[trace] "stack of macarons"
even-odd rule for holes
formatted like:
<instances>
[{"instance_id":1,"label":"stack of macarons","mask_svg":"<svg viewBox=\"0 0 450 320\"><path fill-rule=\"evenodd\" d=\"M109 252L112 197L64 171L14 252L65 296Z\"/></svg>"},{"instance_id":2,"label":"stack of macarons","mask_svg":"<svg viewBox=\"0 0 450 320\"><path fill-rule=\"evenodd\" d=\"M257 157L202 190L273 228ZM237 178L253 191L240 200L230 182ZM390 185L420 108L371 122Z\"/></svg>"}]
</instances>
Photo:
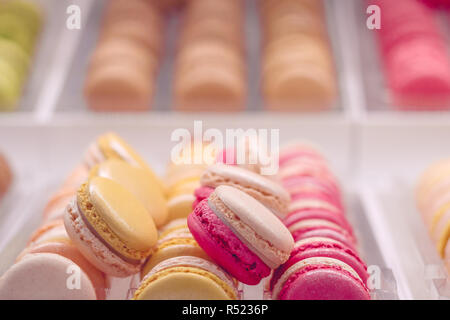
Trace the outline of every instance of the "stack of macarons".
<instances>
[{"instance_id":1,"label":"stack of macarons","mask_svg":"<svg viewBox=\"0 0 450 320\"><path fill-rule=\"evenodd\" d=\"M167 193L167 201L169 216L168 221L180 218L186 218L191 212L195 199L194 192L200 185L200 178L206 168L215 161L215 157L216 152L213 147L211 150L208 145L198 141L192 141L181 149L178 159L171 159L166 169L165 182Z\"/></svg>"},{"instance_id":2,"label":"stack of macarons","mask_svg":"<svg viewBox=\"0 0 450 320\"><path fill-rule=\"evenodd\" d=\"M330 48L322 1L300 0L265 0L260 2L260 13L263 39L262 46L261 76L262 80L262 93L264 97L266 108L279 111L314 110L326 109L332 106L337 96L336 78L333 59Z\"/></svg>"},{"instance_id":3,"label":"stack of macarons","mask_svg":"<svg viewBox=\"0 0 450 320\"><path fill-rule=\"evenodd\" d=\"M244 106L246 94L246 76L243 37L243 5L241 0L189 0L184 7L180 23L174 75L174 104L176 109L188 111L232 111L241 110Z\"/></svg>"},{"instance_id":4,"label":"stack of macarons","mask_svg":"<svg viewBox=\"0 0 450 320\"><path fill-rule=\"evenodd\" d=\"M261 203L280 219L282 219L287 215L290 202L290 197L287 191L278 183L257 173L251 171L240 167L221 163L217 163L208 167L203 173L200 179L200 187L196 189L194 194L196 198L193 208L199 203L210 196L218 186L225 185L234 187L250 195Z\"/></svg>"},{"instance_id":5,"label":"stack of macarons","mask_svg":"<svg viewBox=\"0 0 450 320\"><path fill-rule=\"evenodd\" d=\"M229 299L233 300L241 298L237 282L222 269L212 261L209 257L200 247L193 237L188 228L186 218L181 218L172 221L159 230L159 241L154 251L144 265L141 271L141 281L133 296L135 300L172 299L192 300L203 299Z\"/></svg>"},{"instance_id":6,"label":"stack of macarons","mask_svg":"<svg viewBox=\"0 0 450 320\"><path fill-rule=\"evenodd\" d=\"M390 100L393 105L403 109L439 109L450 108L450 58L445 37L437 24L433 10L418 0L389 1L385 0L370 0L369 3L378 5L381 9L382 23L381 29L377 31L380 52L384 68L387 85L390 91Z\"/></svg>"},{"instance_id":7,"label":"stack of macarons","mask_svg":"<svg viewBox=\"0 0 450 320\"><path fill-rule=\"evenodd\" d=\"M188 217L188 227L197 242L210 258L240 282L249 285L257 285L275 269L288 260L294 245L294 241L289 231L271 210L247 193L233 186L223 184L216 187L207 199L202 200Z\"/></svg>"},{"instance_id":8,"label":"stack of macarons","mask_svg":"<svg viewBox=\"0 0 450 320\"><path fill-rule=\"evenodd\" d=\"M31 62L31 57L33 53L37 37L41 28L42 20L43 19L41 9L35 2L24 0L6 0L0 2L0 110L12 110L16 106L21 94Z\"/></svg>"},{"instance_id":9,"label":"stack of macarons","mask_svg":"<svg viewBox=\"0 0 450 320\"><path fill-rule=\"evenodd\" d=\"M90 59L86 77L84 91L89 108L98 111L125 111L146 110L150 108L155 89L158 67L163 48L164 26L163 14L154 1L138 0L112 0L107 2L97 45Z\"/></svg>"},{"instance_id":10,"label":"stack of macarons","mask_svg":"<svg viewBox=\"0 0 450 320\"><path fill-rule=\"evenodd\" d=\"M366 266L357 253L356 242L352 229L346 218L337 181L328 168L325 160L314 147L304 144L293 144L280 151L280 168L279 175L283 185L290 194L291 198L290 212L283 222L292 234L295 244L288 261L273 273L270 283L270 289L273 299L290 300L316 299L320 300L329 299L370 299L369 291L366 285L368 275Z\"/></svg>"},{"instance_id":11,"label":"stack of macarons","mask_svg":"<svg viewBox=\"0 0 450 320\"><path fill-rule=\"evenodd\" d=\"M428 167L422 175L417 185L416 192L417 207L421 213L432 239L435 244L439 254L444 260L448 272L450 275L450 159L446 159L435 163Z\"/></svg>"},{"instance_id":12,"label":"stack of macarons","mask_svg":"<svg viewBox=\"0 0 450 320\"><path fill-rule=\"evenodd\" d=\"M13 174L8 162L5 157L4 155L0 154L0 199L2 199L8 191L10 189L13 179Z\"/></svg>"},{"instance_id":13,"label":"stack of macarons","mask_svg":"<svg viewBox=\"0 0 450 320\"><path fill-rule=\"evenodd\" d=\"M80 252L67 235L62 219L58 219L45 224L35 231L30 238L26 247L18 257L15 263L0 279L0 299L49 299L56 300L77 299L90 300L97 299L104 300L109 286L106 276L89 262ZM79 286L75 285L75 279L72 288L69 279L70 274L79 279Z\"/></svg>"}]
</instances>

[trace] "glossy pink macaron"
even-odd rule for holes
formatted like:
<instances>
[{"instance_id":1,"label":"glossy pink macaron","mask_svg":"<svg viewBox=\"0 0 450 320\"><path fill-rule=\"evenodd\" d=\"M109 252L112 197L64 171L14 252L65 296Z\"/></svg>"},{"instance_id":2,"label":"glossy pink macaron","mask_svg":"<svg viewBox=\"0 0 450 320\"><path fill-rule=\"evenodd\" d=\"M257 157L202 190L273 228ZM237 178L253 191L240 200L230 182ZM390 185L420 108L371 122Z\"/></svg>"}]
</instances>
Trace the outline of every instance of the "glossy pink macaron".
<instances>
[{"instance_id":1,"label":"glossy pink macaron","mask_svg":"<svg viewBox=\"0 0 450 320\"><path fill-rule=\"evenodd\" d=\"M259 283L261 279L268 276L271 270L277 267L287 260L293 247L293 240L288 230L274 214L253 198L238 189L228 186L218 186L209 198L200 202L188 218L188 226L192 234L202 249L218 264L234 277L245 284L254 285Z\"/></svg>"},{"instance_id":2,"label":"glossy pink macaron","mask_svg":"<svg viewBox=\"0 0 450 320\"><path fill-rule=\"evenodd\" d=\"M302 209L304 210L299 210L291 213L282 221L288 228L298 222L305 220L309 220L313 219L315 220L319 219L328 221L333 223L343 228L351 234L354 234L351 226L346 219L343 214L337 214L328 210L324 209Z\"/></svg>"},{"instance_id":3,"label":"glossy pink macaron","mask_svg":"<svg viewBox=\"0 0 450 320\"><path fill-rule=\"evenodd\" d=\"M292 195L302 192L318 192L325 193L332 197L340 198L340 191L338 186L335 181L320 179L314 177L296 176L292 176L281 180L282 184L287 191Z\"/></svg>"},{"instance_id":4,"label":"glossy pink macaron","mask_svg":"<svg viewBox=\"0 0 450 320\"><path fill-rule=\"evenodd\" d=\"M322 155L312 146L305 144L297 143L285 147L280 151L279 158L279 163L280 167L281 167L292 161L296 159L309 158L319 162L323 162L325 161Z\"/></svg>"},{"instance_id":5,"label":"glossy pink macaron","mask_svg":"<svg viewBox=\"0 0 450 320\"><path fill-rule=\"evenodd\" d=\"M339 196L320 192L299 192L297 193L291 194L291 199L290 212L293 212L304 209L302 207L306 206L307 208L307 203L311 203L311 208L309 209L314 209L314 203L317 203L317 206L320 207L320 203L322 203L324 208L330 206L330 211L340 214L344 214L344 207L341 200ZM300 205L305 202L304 206Z\"/></svg>"},{"instance_id":6,"label":"glossy pink macaron","mask_svg":"<svg viewBox=\"0 0 450 320\"><path fill-rule=\"evenodd\" d=\"M305 219L292 224L288 228L292 234L294 241L298 241L307 238L316 237L320 237L329 238L338 241L355 250L356 248L356 240L353 235L349 233L346 229L336 224L326 220L322 219Z\"/></svg>"},{"instance_id":7,"label":"glossy pink macaron","mask_svg":"<svg viewBox=\"0 0 450 320\"><path fill-rule=\"evenodd\" d=\"M367 288L358 274L353 268L346 263L338 259L320 256L311 257L303 259L295 256L282 266L283 270L277 278L273 281L272 288L272 298L279 300L370 300L370 294Z\"/></svg>"}]
</instances>

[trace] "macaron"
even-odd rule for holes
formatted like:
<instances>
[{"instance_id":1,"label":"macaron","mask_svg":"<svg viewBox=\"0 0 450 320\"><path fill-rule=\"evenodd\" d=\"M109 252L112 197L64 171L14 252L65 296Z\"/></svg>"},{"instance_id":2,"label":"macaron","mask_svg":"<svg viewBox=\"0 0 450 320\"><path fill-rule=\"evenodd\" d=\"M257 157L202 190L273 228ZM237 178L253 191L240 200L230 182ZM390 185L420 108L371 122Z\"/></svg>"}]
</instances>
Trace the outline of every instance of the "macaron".
<instances>
[{"instance_id":1,"label":"macaron","mask_svg":"<svg viewBox=\"0 0 450 320\"><path fill-rule=\"evenodd\" d=\"M321 237L327 238L338 241L351 248L356 250L356 240L349 231L337 224L324 219L303 219L295 222L289 225L288 229L292 234L295 241L313 237Z\"/></svg>"},{"instance_id":2,"label":"macaron","mask_svg":"<svg viewBox=\"0 0 450 320\"><path fill-rule=\"evenodd\" d=\"M30 254L52 253L60 255L72 261L84 271L91 281L96 293L97 299L102 300L106 298L106 290L109 286L108 282L104 274L97 269L89 262L83 256L69 238L65 230L63 220L60 219L43 226L34 232L27 246L18 258L17 261L21 260Z\"/></svg>"},{"instance_id":3,"label":"macaron","mask_svg":"<svg viewBox=\"0 0 450 320\"><path fill-rule=\"evenodd\" d=\"M297 223L304 220L325 220L335 224L343 228L350 233L352 233L352 228L348 222L343 214L337 214L334 212L324 209L311 209L307 208L309 209L304 209L295 211L289 214L283 221L283 222L288 228Z\"/></svg>"},{"instance_id":4,"label":"macaron","mask_svg":"<svg viewBox=\"0 0 450 320\"><path fill-rule=\"evenodd\" d=\"M8 190L9 190L13 180L13 174L8 162L5 157L4 155L0 154L0 199L4 197Z\"/></svg>"},{"instance_id":5,"label":"macaron","mask_svg":"<svg viewBox=\"0 0 450 320\"><path fill-rule=\"evenodd\" d=\"M184 227L174 229L161 235L158 241L158 243L152 255L148 258L141 271L141 279L153 269L158 264L163 261L174 257L183 256L193 256L208 260L210 259L197 243L188 229L186 220L184 223Z\"/></svg>"},{"instance_id":6,"label":"macaron","mask_svg":"<svg viewBox=\"0 0 450 320\"><path fill-rule=\"evenodd\" d=\"M28 254L6 271L0 279L0 299L5 300L94 300L97 298L96 291L92 282L87 274L71 260L59 254L49 253ZM71 276L77 276L77 281L70 281Z\"/></svg>"},{"instance_id":7,"label":"macaron","mask_svg":"<svg viewBox=\"0 0 450 320\"><path fill-rule=\"evenodd\" d=\"M215 189L208 199L203 200L188 217L188 226L195 239L205 252L217 263L234 277L245 284L254 285L259 283L261 279L269 275L271 270L277 267L287 260L294 244L289 231L273 213L258 201L238 189L228 186L221 185Z\"/></svg>"},{"instance_id":8,"label":"macaron","mask_svg":"<svg viewBox=\"0 0 450 320\"><path fill-rule=\"evenodd\" d=\"M213 189L221 185L227 185L238 189L248 194L263 204L277 216L282 219L287 214L290 201L290 197L287 191L277 183L258 174L253 172L236 166L232 166L218 163L207 168L200 179L201 186ZM197 198L198 202L204 199ZM197 197L202 194L196 193Z\"/></svg>"},{"instance_id":9,"label":"macaron","mask_svg":"<svg viewBox=\"0 0 450 320\"><path fill-rule=\"evenodd\" d=\"M149 175L153 177L153 180L157 181L161 189L165 194L165 187L159 177L154 172L143 158L123 139L115 133L109 132L100 136L91 144L86 152L84 159L84 162L89 169L98 164L108 159L119 159L124 161L131 165L145 169Z\"/></svg>"},{"instance_id":10,"label":"macaron","mask_svg":"<svg viewBox=\"0 0 450 320\"><path fill-rule=\"evenodd\" d=\"M99 111L141 111L149 109L154 89L154 80L149 72L143 69L138 61L128 59L116 64L104 64L100 67L96 68L87 75L84 92L88 105L92 110Z\"/></svg>"},{"instance_id":11,"label":"macaron","mask_svg":"<svg viewBox=\"0 0 450 320\"><path fill-rule=\"evenodd\" d=\"M109 159L95 167L91 171L91 176L98 176L110 179L120 184L133 194L143 205L152 218L156 226L159 227L165 224L168 218L167 202L163 193L160 187L159 180L155 180L153 175L148 174L148 170L128 164L124 161L117 159Z\"/></svg>"},{"instance_id":12,"label":"macaron","mask_svg":"<svg viewBox=\"0 0 450 320\"><path fill-rule=\"evenodd\" d=\"M197 257L189 256L181 256L168 259L155 266L144 278L139 287L135 292L133 299L138 300L235 300L239 298L239 292L235 281L223 270L212 262Z\"/></svg>"},{"instance_id":13,"label":"macaron","mask_svg":"<svg viewBox=\"0 0 450 320\"><path fill-rule=\"evenodd\" d=\"M272 294L272 298L278 300L370 300L370 295L367 288L358 274L352 267L338 259L327 257L312 257L296 261L297 259L289 260L283 268L284 271L277 281L274 281Z\"/></svg>"},{"instance_id":14,"label":"macaron","mask_svg":"<svg viewBox=\"0 0 450 320\"><path fill-rule=\"evenodd\" d=\"M82 185L78 191L76 196L67 207L64 219L66 229L69 236L85 257L89 261L100 270L109 275L117 277L124 277L138 273L145 259L150 255L157 240L157 230L150 215L138 199L124 187L112 180L100 177L94 177Z\"/></svg>"},{"instance_id":15,"label":"macaron","mask_svg":"<svg viewBox=\"0 0 450 320\"><path fill-rule=\"evenodd\" d=\"M64 188L59 190L51 196L43 210L43 221L47 222L59 219L63 217L65 213L65 210L68 204L72 199L76 193L76 189L72 187Z\"/></svg>"}]
</instances>

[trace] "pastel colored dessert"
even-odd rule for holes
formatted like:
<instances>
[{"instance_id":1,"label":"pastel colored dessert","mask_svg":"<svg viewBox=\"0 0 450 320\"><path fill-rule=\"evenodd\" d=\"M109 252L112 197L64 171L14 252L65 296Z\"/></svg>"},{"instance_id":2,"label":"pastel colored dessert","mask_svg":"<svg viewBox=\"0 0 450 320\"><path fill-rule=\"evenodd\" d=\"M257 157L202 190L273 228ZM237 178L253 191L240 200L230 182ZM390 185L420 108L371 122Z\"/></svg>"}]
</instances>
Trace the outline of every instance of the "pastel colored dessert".
<instances>
[{"instance_id":1,"label":"pastel colored dessert","mask_svg":"<svg viewBox=\"0 0 450 320\"><path fill-rule=\"evenodd\" d=\"M140 111L147 110L151 107L156 85L156 78L162 52L164 27L163 14L154 1L127 0L113 0L108 2L102 21L97 45L92 55L87 72L84 87L84 94L88 107L95 111Z\"/></svg>"},{"instance_id":2,"label":"pastel colored dessert","mask_svg":"<svg viewBox=\"0 0 450 320\"><path fill-rule=\"evenodd\" d=\"M289 1L263 1L259 4L263 37L262 56L262 81L261 88L265 101L265 107L275 111L319 110L331 108L336 100L338 93L333 59L330 48L322 5L322 1L314 1L312 5L309 1L297 0Z\"/></svg>"},{"instance_id":3,"label":"pastel colored dessert","mask_svg":"<svg viewBox=\"0 0 450 320\"><path fill-rule=\"evenodd\" d=\"M82 270L71 260L59 254L49 253L28 254L7 270L0 279L0 299L6 300L94 300L97 298L95 289L88 275ZM73 274L78 269L78 281L79 286L71 288L67 285L70 274L66 273L69 269Z\"/></svg>"},{"instance_id":4,"label":"pastel colored dessert","mask_svg":"<svg viewBox=\"0 0 450 320\"><path fill-rule=\"evenodd\" d=\"M138 300L235 300L239 298L239 294L236 282L224 271L212 262L197 257L189 256L181 256L168 259L155 266L144 278L135 293L133 299Z\"/></svg>"},{"instance_id":5,"label":"pastel colored dessert","mask_svg":"<svg viewBox=\"0 0 450 320\"><path fill-rule=\"evenodd\" d=\"M161 180L154 172L143 158L123 139L115 133L109 132L98 137L89 147L85 154L84 162L89 169L98 164L108 159L119 159L124 161L131 165L145 169L152 178L160 187L163 193L165 193L165 188Z\"/></svg>"},{"instance_id":6,"label":"pastel colored dessert","mask_svg":"<svg viewBox=\"0 0 450 320\"><path fill-rule=\"evenodd\" d=\"M175 63L174 92L174 106L177 110L188 111L237 111L243 108L247 91L244 57L243 53L244 49L242 34L243 26L242 1L224 1L211 3L207 1L187 1L182 12L182 21L180 25L176 59Z\"/></svg>"},{"instance_id":7,"label":"pastel colored dessert","mask_svg":"<svg viewBox=\"0 0 450 320\"><path fill-rule=\"evenodd\" d=\"M8 190L9 190L13 180L13 174L8 162L5 157L1 154L0 155L0 199L4 197Z\"/></svg>"},{"instance_id":8,"label":"pastel colored dessert","mask_svg":"<svg viewBox=\"0 0 450 320\"><path fill-rule=\"evenodd\" d=\"M159 238L158 243L153 253L146 262L141 271L141 279L147 274L158 264L163 261L174 257L183 256L193 256L208 260L210 259L203 250L199 246L188 229L186 219L179 219L183 221L183 227L175 228L162 233Z\"/></svg>"},{"instance_id":9,"label":"pastel colored dessert","mask_svg":"<svg viewBox=\"0 0 450 320\"><path fill-rule=\"evenodd\" d=\"M373 0L368 3L380 6L383 17L383 23L384 27L377 32L381 56L390 97L390 103L396 107L403 109L445 109L450 107L450 59L448 55L446 41L433 11L420 1L412 0L395 2L383 0Z\"/></svg>"},{"instance_id":10,"label":"pastel colored dessert","mask_svg":"<svg viewBox=\"0 0 450 320\"><path fill-rule=\"evenodd\" d=\"M62 186L63 189L74 189L75 191L79 188L82 183L86 181L89 176L89 171L87 167L83 164L80 164L75 167L66 178Z\"/></svg>"},{"instance_id":11,"label":"pastel colored dessert","mask_svg":"<svg viewBox=\"0 0 450 320\"><path fill-rule=\"evenodd\" d=\"M295 222L289 225L288 228L292 235L295 241L307 238L316 237L324 237L332 239L340 242L353 249L357 248L356 247L356 241L353 235L345 228L337 224L324 219L303 219Z\"/></svg>"},{"instance_id":12,"label":"pastel colored dessert","mask_svg":"<svg viewBox=\"0 0 450 320\"><path fill-rule=\"evenodd\" d=\"M416 192L416 198L417 206L422 215L423 219L438 252L445 264L448 271L450 272L450 159L445 159L432 164L426 169L422 175L417 185Z\"/></svg>"},{"instance_id":13,"label":"pastel colored dessert","mask_svg":"<svg viewBox=\"0 0 450 320\"><path fill-rule=\"evenodd\" d=\"M31 1L19 0L7 0L0 2L0 110L12 111L16 107L21 95L22 91L30 65L31 58L35 45L36 40L43 20L43 15L37 3Z\"/></svg>"},{"instance_id":14,"label":"pastel colored dessert","mask_svg":"<svg viewBox=\"0 0 450 320\"><path fill-rule=\"evenodd\" d=\"M69 236L85 257L89 261L100 270L109 275L119 277L124 277L138 273L143 262L150 255L157 240L157 232L152 218L138 199L126 189L112 180L100 177L94 177L80 187L75 198L68 204L64 218L66 230Z\"/></svg>"},{"instance_id":15,"label":"pastel colored dessert","mask_svg":"<svg viewBox=\"0 0 450 320\"><path fill-rule=\"evenodd\" d=\"M260 202L264 205L280 218L282 218L287 214L290 200L289 194L277 183L258 174L242 168L218 163L207 168L200 179L201 187L199 191L195 193L197 197L198 202L209 197L208 190L212 193L215 188L221 185L226 185L234 187L248 194Z\"/></svg>"},{"instance_id":16,"label":"pastel colored dessert","mask_svg":"<svg viewBox=\"0 0 450 320\"><path fill-rule=\"evenodd\" d=\"M64 188L59 190L51 196L43 210L43 221L47 222L63 218L67 206L76 193L76 189L71 188L73 187Z\"/></svg>"},{"instance_id":17,"label":"pastel colored dessert","mask_svg":"<svg viewBox=\"0 0 450 320\"><path fill-rule=\"evenodd\" d=\"M167 167L165 179L167 193L169 217L169 221L180 218L186 218L192 212L193 204L196 200L194 193L196 189L200 186L200 177L208 165L215 162L216 151L214 146L201 143L196 141L192 141L180 150L179 159L172 159Z\"/></svg>"},{"instance_id":18,"label":"pastel colored dessert","mask_svg":"<svg viewBox=\"0 0 450 320\"><path fill-rule=\"evenodd\" d=\"M206 199L200 202L188 218L188 226L195 239L205 252L217 263L238 280L246 284L254 285L259 283L261 279L269 275L271 270L277 267L287 260L293 247L293 240L288 230L273 213L256 200L238 189L228 186L221 185Z\"/></svg>"},{"instance_id":19,"label":"pastel colored dessert","mask_svg":"<svg viewBox=\"0 0 450 320\"><path fill-rule=\"evenodd\" d=\"M152 218L156 226L159 227L166 223L168 216L168 211L165 196L160 188L159 182L155 180L153 176L149 175L147 170L138 167L132 166L122 160L114 159L109 159L95 167L91 171L91 176L97 176L110 179L120 184L133 194L143 205Z\"/></svg>"},{"instance_id":20,"label":"pastel colored dessert","mask_svg":"<svg viewBox=\"0 0 450 320\"><path fill-rule=\"evenodd\" d=\"M274 281L273 288L273 299L282 300L370 300L370 295L364 283L355 270L347 264L337 259L326 257L312 257L297 261L295 257L287 262L283 267L283 272L277 281Z\"/></svg>"},{"instance_id":21,"label":"pastel colored dessert","mask_svg":"<svg viewBox=\"0 0 450 320\"><path fill-rule=\"evenodd\" d=\"M90 280L96 292L97 299L102 300L106 298L106 290L109 286L104 274L87 261L71 241L66 233L63 220L57 220L38 228L31 237L28 245L18 258L17 261L24 259L26 255L33 254L50 253L59 255L72 261L83 270Z\"/></svg>"}]
</instances>

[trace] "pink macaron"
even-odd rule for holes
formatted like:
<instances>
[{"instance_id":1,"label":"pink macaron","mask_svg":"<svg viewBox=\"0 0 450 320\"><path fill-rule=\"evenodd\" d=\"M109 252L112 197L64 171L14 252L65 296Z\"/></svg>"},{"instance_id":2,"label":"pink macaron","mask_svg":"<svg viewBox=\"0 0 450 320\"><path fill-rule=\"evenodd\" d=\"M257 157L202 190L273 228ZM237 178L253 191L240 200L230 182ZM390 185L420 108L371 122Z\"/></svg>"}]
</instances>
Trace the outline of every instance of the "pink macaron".
<instances>
[{"instance_id":1,"label":"pink macaron","mask_svg":"<svg viewBox=\"0 0 450 320\"><path fill-rule=\"evenodd\" d=\"M348 222L343 214L337 214L331 211L324 209L303 209L290 213L283 221L288 228L293 225L301 221L306 220L325 220L335 224L343 228L351 234L353 233L352 228Z\"/></svg>"},{"instance_id":2,"label":"pink macaron","mask_svg":"<svg viewBox=\"0 0 450 320\"><path fill-rule=\"evenodd\" d=\"M365 269L365 265L352 250L339 243L325 239L316 238L302 243L294 249L295 252L287 262L274 272L271 283L272 298L280 300L370 300L370 295L362 277L368 278Z\"/></svg>"},{"instance_id":3,"label":"pink macaron","mask_svg":"<svg viewBox=\"0 0 450 320\"><path fill-rule=\"evenodd\" d=\"M288 259L294 244L292 237L288 230L274 214L259 202L247 194L233 187L223 185L216 188L209 198L202 201L188 217L188 226L192 234L198 243L211 258L233 276L245 284L254 285L259 283L261 279L268 276L272 270L276 268Z\"/></svg>"}]
</instances>

